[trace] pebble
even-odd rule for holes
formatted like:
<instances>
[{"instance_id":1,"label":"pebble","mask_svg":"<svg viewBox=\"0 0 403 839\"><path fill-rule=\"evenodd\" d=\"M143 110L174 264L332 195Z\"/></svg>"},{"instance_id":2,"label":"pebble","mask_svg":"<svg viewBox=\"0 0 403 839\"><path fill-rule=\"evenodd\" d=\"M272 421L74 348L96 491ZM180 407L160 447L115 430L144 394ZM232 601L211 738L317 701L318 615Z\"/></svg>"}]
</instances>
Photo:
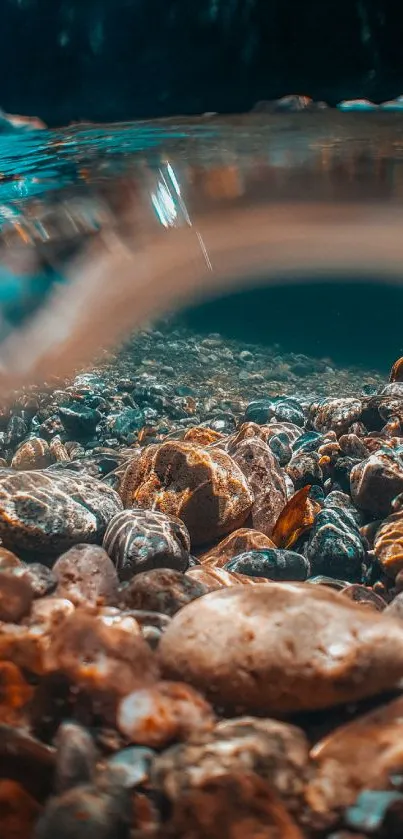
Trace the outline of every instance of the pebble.
<instances>
[{"instance_id":1,"label":"pebble","mask_svg":"<svg viewBox=\"0 0 403 839\"><path fill-rule=\"evenodd\" d=\"M233 447L232 458L244 475L254 499L250 512L251 523L255 529L270 537L277 519L287 501L287 491L284 476L276 458L266 443L258 438L250 438L241 441Z\"/></svg>"},{"instance_id":2,"label":"pebble","mask_svg":"<svg viewBox=\"0 0 403 839\"><path fill-rule=\"evenodd\" d=\"M326 432L332 429L339 436L347 432L351 424L359 420L362 412L362 401L354 397L345 397L343 398L328 398L312 403L309 409L308 417L314 428L317 432Z\"/></svg>"},{"instance_id":3,"label":"pebble","mask_svg":"<svg viewBox=\"0 0 403 839\"><path fill-rule=\"evenodd\" d=\"M269 783L294 814L302 809L305 784L309 776L309 745L304 733L297 727L277 720L248 717L239 717L234 719L218 721L209 731L200 732L189 742L172 747L156 757L152 765L152 781L172 802L180 799L187 790L197 788L203 783L227 774L251 771Z\"/></svg>"},{"instance_id":4,"label":"pebble","mask_svg":"<svg viewBox=\"0 0 403 839\"><path fill-rule=\"evenodd\" d=\"M230 560L239 554L251 551L256 551L274 548L275 544L268 536L252 528L239 528L208 551L202 555L200 559L203 566L216 567L221 568Z\"/></svg>"},{"instance_id":5,"label":"pebble","mask_svg":"<svg viewBox=\"0 0 403 839\"><path fill-rule=\"evenodd\" d=\"M0 621L16 623L29 614L31 608L33 597L32 590L28 582L23 576L18 577L11 571L0 571Z\"/></svg>"},{"instance_id":6,"label":"pebble","mask_svg":"<svg viewBox=\"0 0 403 839\"><path fill-rule=\"evenodd\" d=\"M269 580L284 581L305 581L310 573L310 565L308 559L297 553L279 548L270 550L252 550L238 555L233 558L224 565L225 570L254 577L262 577Z\"/></svg>"},{"instance_id":7,"label":"pebble","mask_svg":"<svg viewBox=\"0 0 403 839\"><path fill-rule=\"evenodd\" d=\"M145 509L154 509L176 516L184 522L190 534L192 545L204 545L242 525L250 512L253 504L253 494L240 468L228 454L218 449L210 449L191 443L173 441L147 447L140 455L134 474L125 473L120 492L125 507L137 505Z\"/></svg>"},{"instance_id":8,"label":"pebble","mask_svg":"<svg viewBox=\"0 0 403 839\"><path fill-rule=\"evenodd\" d=\"M190 537L186 527L180 519L162 512L144 509L130 509L117 514L109 524L104 537L103 546L113 561L120 580L129 580L137 573L155 568L170 568L185 572L189 562Z\"/></svg>"},{"instance_id":9,"label":"pebble","mask_svg":"<svg viewBox=\"0 0 403 839\"><path fill-rule=\"evenodd\" d=\"M403 510L399 510L386 517L376 532L374 540L374 552L383 570L387 576L394 579L403 568Z\"/></svg>"},{"instance_id":10,"label":"pebble","mask_svg":"<svg viewBox=\"0 0 403 839\"><path fill-rule=\"evenodd\" d=\"M172 569L161 568L139 573L132 577L128 584L122 587L120 591L121 601L125 608L152 611L172 616L188 603L206 594L209 589L203 583L193 579L189 576Z\"/></svg>"},{"instance_id":11,"label":"pebble","mask_svg":"<svg viewBox=\"0 0 403 839\"><path fill-rule=\"evenodd\" d=\"M115 837L122 839L129 839L132 816L132 809L130 799L125 789L118 789L110 792L101 790L91 785L82 785L74 788L49 800L43 814L38 822L33 839L73 839L111 839Z\"/></svg>"},{"instance_id":12,"label":"pebble","mask_svg":"<svg viewBox=\"0 0 403 839\"><path fill-rule=\"evenodd\" d=\"M56 749L55 786L57 793L63 793L74 787L91 783L95 774L96 752L94 741L87 729L75 722L67 721L59 726L55 740Z\"/></svg>"},{"instance_id":13,"label":"pebble","mask_svg":"<svg viewBox=\"0 0 403 839\"><path fill-rule=\"evenodd\" d=\"M360 715L354 720L340 727L316 743L311 750L311 758L314 763L315 770L306 792L306 798L311 808L327 821L334 821L345 808L353 805L358 795L365 789L388 789L392 786L391 776L400 770L402 756L402 726L403 698L399 697L374 710ZM375 616L370 612L369 617L375 620Z\"/></svg>"},{"instance_id":14,"label":"pebble","mask_svg":"<svg viewBox=\"0 0 403 839\"><path fill-rule=\"evenodd\" d=\"M393 687L403 675L403 629L398 622L359 607L351 601L324 587L285 583L271 583L263 586L235 587L211 593L187 606L175 616L160 642L159 657L164 678L184 680L197 688L220 705L244 708L246 712L289 713L305 709L314 710L371 696Z\"/></svg>"},{"instance_id":15,"label":"pebble","mask_svg":"<svg viewBox=\"0 0 403 839\"><path fill-rule=\"evenodd\" d=\"M321 464L321 456L316 452L297 452L291 459L286 468L286 471L293 483L295 490L299 490L308 484L323 485L324 478L323 471Z\"/></svg>"},{"instance_id":16,"label":"pebble","mask_svg":"<svg viewBox=\"0 0 403 839\"><path fill-rule=\"evenodd\" d=\"M13 457L11 463L12 468L18 470L43 469L50 465L53 459L51 450L46 440L34 437L24 443L18 448Z\"/></svg>"},{"instance_id":17,"label":"pebble","mask_svg":"<svg viewBox=\"0 0 403 839\"><path fill-rule=\"evenodd\" d=\"M150 648L142 636L137 623L133 618L120 616L119 612L115 615L95 615L84 609L76 609L74 613L65 617L53 631L52 642L46 656L46 668L48 672L60 672L67 676L74 685L88 691L104 693L116 697L125 696L133 690L151 683L155 680L157 672L156 665Z\"/></svg>"},{"instance_id":18,"label":"pebble","mask_svg":"<svg viewBox=\"0 0 403 839\"><path fill-rule=\"evenodd\" d=\"M58 411L60 419L65 430L73 439L80 439L90 437L94 434L97 426L101 418L101 414L98 410L82 405L67 407L60 407Z\"/></svg>"},{"instance_id":19,"label":"pebble","mask_svg":"<svg viewBox=\"0 0 403 839\"><path fill-rule=\"evenodd\" d=\"M352 582L360 582L362 575L362 566L366 553L358 527L348 511L342 509L328 508L318 513L309 536L306 553L314 575L324 575L348 580Z\"/></svg>"},{"instance_id":20,"label":"pebble","mask_svg":"<svg viewBox=\"0 0 403 839\"><path fill-rule=\"evenodd\" d=\"M40 598L52 593L56 590L57 582L56 577L51 569L41 563L35 562L30 562L25 568L23 578L29 583L34 598Z\"/></svg>"},{"instance_id":21,"label":"pebble","mask_svg":"<svg viewBox=\"0 0 403 839\"><path fill-rule=\"evenodd\" d=\"M145 413L139 408L127 408L122 412L109 418L108 423L108 431L121 442L132 443L137 439L138 432L146 423Z\"/></svg>"},{"instance_id":22,"label":"pebble","mask_svg":"<svg viewBox=\"0 0 403 839\"><path fill-rule=\"evenodd\" d=\"M59 553L78 543L102 541L107 525L114 515L122 509L122 503L116 492L102 483L88 476L63 473L49 473L45 471L32 471L16 472L9 470L0 470L0 536L5 547L14 550L25 549L31 552Z\"/></svg>"},{"instance_id":23,"label":"pebble","mask_svg":"<svg viewBox=\"0 0 403 839\"><path fill-rule=\"evenodd\" d=\"M129 742L160 749L175 740L187 739L211 728L214 721L214 715L211 707L198 692L188 685L181 683L160 681L154 686L134 691L123 698L119 704L117 714L117 725Z\"/></svg>"},{"instance_id":24,"label":"pebble","mask_svg":"<svg viewBox=\"0 0 403 839\"><path fill-rule=\"evenodd\" d=\"M57 559L53 567L53 574L57 582L57 587L55 593L56 597L68 599L77 606L106 604L104 605L115 605L117 601L118 583L118 578L114 564L102 546L85 544L76 544Z\"/></svg>"},{"instance_id":25,"label":"pebble","mask_svg":"<svg viewBox=\"0 0 403 839\"><path fill-rule=\"evenodd\" d=\"M377 516L383 516L391 512L391 502L403 489L403 462L400 457L391 451L378 451L354 466L351 471L350 478L351 498L358 508Z\"/></svg>"}]
</instances>

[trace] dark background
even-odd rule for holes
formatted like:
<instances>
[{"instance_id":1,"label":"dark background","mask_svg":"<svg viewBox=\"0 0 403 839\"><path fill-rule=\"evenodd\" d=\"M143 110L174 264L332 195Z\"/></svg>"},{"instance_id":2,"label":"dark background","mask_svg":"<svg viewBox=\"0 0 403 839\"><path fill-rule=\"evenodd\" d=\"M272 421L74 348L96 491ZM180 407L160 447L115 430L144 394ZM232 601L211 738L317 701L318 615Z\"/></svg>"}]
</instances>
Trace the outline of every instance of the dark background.
<instances>
[{"instance_id":1,"label":"dark background","mask_svg":"<svg viewBox=\"0 0 403 839\"><path fill-rule=\"evenodd\" d=\"M403 93L403 21L402 0L0 0L0 70L1 86L0 105L8 112L39 115L52 126L80 119L107 121L216 110L226 112L248 110L259 99L276 98L288 93L302 93L334 103L343 98L366 96L378 101Z\"/></svg>"}]
</instances>

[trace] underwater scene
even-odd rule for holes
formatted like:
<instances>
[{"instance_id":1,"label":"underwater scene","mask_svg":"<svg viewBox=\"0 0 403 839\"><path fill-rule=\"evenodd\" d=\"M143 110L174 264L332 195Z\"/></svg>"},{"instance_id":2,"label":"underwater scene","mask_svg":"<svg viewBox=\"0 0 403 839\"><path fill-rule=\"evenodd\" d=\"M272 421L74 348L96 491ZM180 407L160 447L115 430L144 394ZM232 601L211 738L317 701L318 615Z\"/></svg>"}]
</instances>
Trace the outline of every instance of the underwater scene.
<instances>
[{"instance_id":1,"label":"underwater scene","mask_svg":"<svg viewBox=\"0 0 403 839\"><path fill-rule=\"evenodd\" d=\"M397 839L403 835L403 105L401 98L376 106L362 99L331 108L302 96L260 103L247 115L189 117L48 129L42 122L2 114L0 121L0 839Z\"/></svg>"}]
</instances>

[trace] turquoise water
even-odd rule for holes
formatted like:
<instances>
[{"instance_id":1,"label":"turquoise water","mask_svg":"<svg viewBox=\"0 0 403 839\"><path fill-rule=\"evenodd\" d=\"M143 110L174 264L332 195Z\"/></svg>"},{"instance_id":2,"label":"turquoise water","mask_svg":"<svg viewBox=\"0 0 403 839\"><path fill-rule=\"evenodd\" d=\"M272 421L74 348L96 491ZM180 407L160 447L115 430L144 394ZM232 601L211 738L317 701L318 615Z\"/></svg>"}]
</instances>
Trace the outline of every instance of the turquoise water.
<instances>
[{"instance_id":1,"label":"turquoise water","mask_svg":"<svg viewBox=\"0 0 403 839\"><path fill-rule=\"evenodd\" d=\"M161 167L171 160L181 202L183 186L190 196L190 207L198 210L201 199L206 218L220 208L242 207L252 191L251 207L269 201L324 201L331 209L333 199L375 204L378 199L397 207L401 206L400 185L403 156L403 121L399 115L333 114L294 115L276 118L262 116L196 120L179 119L154 123L123 123L103 126L79 125L48 131L17 131L0 134L0 233L7 239L9 229L16 232L19 246L26 242L17 225L20 217L29 223L34 246L40 253L40 265L20 273L5 263L0 270L0 297L1 305L0 340L46 305L49 293L64 278L63 267L55 263L52 247L53 227L43 223L43 214L49 207L61 229L56 232L65 246L59 208L66 199L83 195L91 200L85 212L92 233L98 230L97 202L100 191L109 196L119 185L139 182L145 171L161 175ZM329 357L344 365L356 364L385 371L403 351L401 320L403 309L403 285L389 286L381 275L368 276L368 282L338 282L337 273L312 286L309 275L295 285L277 283L256 290L253 278L245 273L243 293L223 294L212 302L200 303L181 312L175 321L200 334L215 332L251 345L281 345L285 352L300 352L320 358ZM79 250L85 238L78 229L74 250ZM166 217L155 212L158 223ZM216 189L225 191L216 200ZM186 221L187 207L180 206Z\"/></svg>"}]
</instances>

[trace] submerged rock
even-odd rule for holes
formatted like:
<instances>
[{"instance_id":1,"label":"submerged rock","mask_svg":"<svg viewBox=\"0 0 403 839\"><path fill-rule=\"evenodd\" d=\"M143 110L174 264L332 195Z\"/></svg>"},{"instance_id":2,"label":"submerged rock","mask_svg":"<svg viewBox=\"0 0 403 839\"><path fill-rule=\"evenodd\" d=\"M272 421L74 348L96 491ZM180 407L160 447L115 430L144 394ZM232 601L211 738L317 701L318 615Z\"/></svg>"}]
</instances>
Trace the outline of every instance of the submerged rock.
<instances>
[{"instance_id":1,"label":"submerged rock","mask_svg":"<svg viewBox=\"0 0 403 839\"><path fill-rule=\"evenodd\" d=\"M307 709L313 710L352 701L379 693L394 686L403 675L403 628L395 621L362 609L351 601L324 587L285 583L281 584L272 583L264 586L236 587L212 593L186 607L174 617L160 643L159 656L165 677L184 680L195 686L220 705L242 708L249 712L284 713Z\"/></svg>"}]
</instances>

